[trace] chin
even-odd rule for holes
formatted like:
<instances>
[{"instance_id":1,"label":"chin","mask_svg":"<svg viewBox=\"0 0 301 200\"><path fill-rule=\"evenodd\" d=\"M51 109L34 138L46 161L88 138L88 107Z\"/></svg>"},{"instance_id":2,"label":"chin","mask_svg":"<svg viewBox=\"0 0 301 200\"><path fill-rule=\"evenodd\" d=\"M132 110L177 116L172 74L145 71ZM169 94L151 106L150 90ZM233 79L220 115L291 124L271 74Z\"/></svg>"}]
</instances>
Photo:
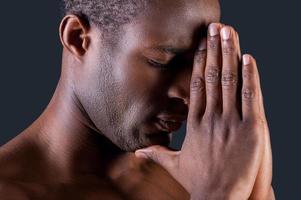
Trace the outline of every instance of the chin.
<instances>
[{"instance_id":1,"label":"chin","mask_svg":"<svg viewBox=\"0 0 301 200\"><path fill-rule=\"evenodd\" d=\"M171 142L171 138L168 135L164 134L156 134L152 135L148 135L143 142L129 142L130 144L124 146L126 147L122 149L128 152L134 152L139 149L146 148L154 145L158 145L162 146L167 147L169 146Z\"/></svg>"},{"instance_id":2,"label":"chin","mask_svg":"<svg viewBox=\"0 0 301 200\"><path fill-rule=\"evenodd\" d=\"M125 137L123 140L119 140L119 144L118 146L123 150L129 152L134 152L139 149L146 148L154 145L158 145L162 146L167 147L170 145L171 141L171 134L167 132L162 131L150 132L146 133L138 132L139 131L135 132L140 134L132 135L134 136L125 140L124 141Z\"/></svg>"},{"instance_id":3,"label":"chin","mask_svg":"<svg viewBox=\"0 0 301 200\"><path fill-rule=\"evenodd\" d=\"M135 148L134 146L133 151L135 151L139 149L146 148L154 145L158 145L162 146L167 147L170 145L171 141L171 137L168 135L164 134L160 134L156 133L157 134L149 134L144 138L143 142L137 143L134 144Z\"/></svg>"}]
</instances>

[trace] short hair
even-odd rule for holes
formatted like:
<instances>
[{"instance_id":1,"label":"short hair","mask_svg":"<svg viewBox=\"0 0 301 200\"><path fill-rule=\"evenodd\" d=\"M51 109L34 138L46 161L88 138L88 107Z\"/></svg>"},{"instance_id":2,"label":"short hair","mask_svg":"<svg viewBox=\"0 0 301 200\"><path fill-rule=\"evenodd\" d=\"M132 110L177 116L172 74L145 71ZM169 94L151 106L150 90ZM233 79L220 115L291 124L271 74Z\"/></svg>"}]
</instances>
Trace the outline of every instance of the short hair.
<instances>
[{"instance_id":1,"label":"short hair","mask_svg":"<svg viewBox=\"0 0 301 200\"><path fill-rule=\"evenodd\" d=\"M146 6L147 0L63 0L63 5L64 3L63 10L64 14L74 14L85 18L89 22L93 22L99 28L104 31L109 31L109 32L118 30L123 25L129 23L139 14L143 11Z\"/></svg>"}]
</instances>

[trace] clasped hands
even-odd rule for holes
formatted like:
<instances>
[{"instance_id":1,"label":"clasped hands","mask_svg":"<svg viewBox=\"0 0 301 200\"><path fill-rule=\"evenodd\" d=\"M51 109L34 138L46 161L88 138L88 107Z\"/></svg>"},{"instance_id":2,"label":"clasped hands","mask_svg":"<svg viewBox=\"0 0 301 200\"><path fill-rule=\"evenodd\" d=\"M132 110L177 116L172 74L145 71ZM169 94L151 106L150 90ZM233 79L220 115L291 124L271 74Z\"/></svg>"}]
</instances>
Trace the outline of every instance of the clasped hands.
<instances>
[{"instance_id":1,"label":"clasped hands","mask_svg":"<svg viewBox=\"0 0 301 200\"><path fill-rule=\"evenodd\" d=\"M193 70L191 80L189 109L186 136L181 150L176 152L161 146L153 146L135 151L136 156L151 159L164 167L189 193L192 200L230 199L235 200L251 199L262 200L275 199L271 185L272 175L272 157L269 132L264 110L260 81L255 59L249 54L241 56L238 33L231 27L217 23L209 25L207 38L201 40L198 49L195 53Z\"/></svg>"}]
</instances>

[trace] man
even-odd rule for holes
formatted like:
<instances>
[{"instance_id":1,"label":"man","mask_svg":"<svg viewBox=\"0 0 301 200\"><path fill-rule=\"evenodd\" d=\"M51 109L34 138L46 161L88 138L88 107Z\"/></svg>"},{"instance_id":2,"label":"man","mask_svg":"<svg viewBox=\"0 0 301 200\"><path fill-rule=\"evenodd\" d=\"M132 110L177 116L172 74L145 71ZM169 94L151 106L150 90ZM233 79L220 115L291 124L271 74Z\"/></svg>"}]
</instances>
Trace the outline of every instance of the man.
<instances>
[{"instance_id":1,"label":"man","mask_svg":"<svg viewBox=\"0 0 301 200\"><path fill-rule=\"evenodd\" d=\"M271 186L272 172L270 138L263 107L259 79L255 59L248 54L241 57L237 32L233 28L219 23L220 13L219 2L215 0L166 0L162 1L138 0L112 1L96 0L65 0L65 16L60 25L60 36L63 48L62 74L51 102L41 116L29 127L18 136L0 149L0 172L1 182L0 193L1 199L194 199L274 199ZM168 149L171 133L179 128L187 118L187 134L181 151L175 152Z\"/></svg>"}]
</instances>

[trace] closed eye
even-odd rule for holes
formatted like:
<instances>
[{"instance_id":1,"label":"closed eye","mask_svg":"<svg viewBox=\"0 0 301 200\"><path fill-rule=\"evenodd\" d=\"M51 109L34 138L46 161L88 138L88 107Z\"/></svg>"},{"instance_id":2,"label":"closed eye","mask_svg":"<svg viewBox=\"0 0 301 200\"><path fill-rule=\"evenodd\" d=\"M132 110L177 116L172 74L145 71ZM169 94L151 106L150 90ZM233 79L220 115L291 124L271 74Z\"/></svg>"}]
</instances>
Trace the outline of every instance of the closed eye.
<instances>
[{"instance_id":1,"label":"closed eye","mask_svg":"<svg viewBox=\"0 0 301 200\"><path fill-rule=\"evenodd\" d=\"M165 63L161 63L157 61L150 59L148 59L148 62L151 66L162 69L167 69L168 67L168 62L167 64Z\"/></svg>"}]
</instances>

